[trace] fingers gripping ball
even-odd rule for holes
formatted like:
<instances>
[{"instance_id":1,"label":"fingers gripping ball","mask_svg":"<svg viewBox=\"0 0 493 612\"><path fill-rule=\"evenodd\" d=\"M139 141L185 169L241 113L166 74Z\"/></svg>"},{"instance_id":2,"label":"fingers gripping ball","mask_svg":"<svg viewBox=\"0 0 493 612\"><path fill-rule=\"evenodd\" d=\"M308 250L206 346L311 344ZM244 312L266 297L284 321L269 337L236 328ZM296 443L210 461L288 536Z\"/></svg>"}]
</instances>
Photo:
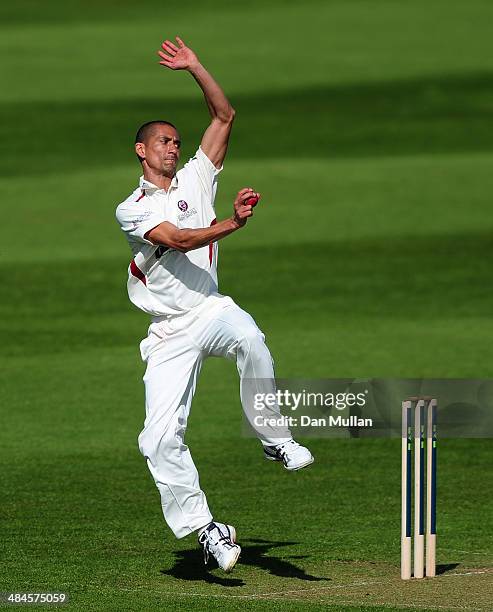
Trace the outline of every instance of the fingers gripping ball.
<instances>
[{"instance_id":1,"label":"fingers gripping ball","mask_svg":"<svg viewBox=\"0 0 493 612\"><path fill-rule=\"evenodd\" d=\"M252 208L256 206L260 198L261 197L256 195L247 199L245 202L246 205L252 206Z\"/></svg>"}]
</instances>

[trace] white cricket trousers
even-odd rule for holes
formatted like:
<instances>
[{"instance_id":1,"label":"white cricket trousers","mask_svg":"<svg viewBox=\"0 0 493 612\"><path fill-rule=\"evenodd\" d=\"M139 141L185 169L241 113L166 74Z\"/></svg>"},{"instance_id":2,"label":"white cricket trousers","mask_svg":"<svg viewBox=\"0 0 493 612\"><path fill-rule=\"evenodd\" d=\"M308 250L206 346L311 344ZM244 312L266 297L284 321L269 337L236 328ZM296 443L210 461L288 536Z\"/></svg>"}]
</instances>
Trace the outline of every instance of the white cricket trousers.
<instances>
[{"instance_id":1,"label":"white cricket trousers","mask_svg":"<svg viewBox=\"0 0 493 612\"><path fill-rule=\"evenodd\" d=\"M240 377L240 396L246 416L251 420L246 409L253 379L258 391L265 393L275 391L273 363L270 353L264 342L264 336L251 316L236 305L231 298L214 293L197 307L184 315L168 319L158 318L150 325L148 335L141 343L141 355L147 366L144 378L146 398L146 417L143 430L139 437L139 446L160 493L164 518L177 538L182 538L213 520L204 492L200 489L198 473L184 438L192 401L203 360L210 355L235 359ZM287 430L286 437L268 437L268 431L255 431L263 445L279 444L291 438ZM279 407L273 407L273 413L279 415Z\"/></svg>"}]
</instances>

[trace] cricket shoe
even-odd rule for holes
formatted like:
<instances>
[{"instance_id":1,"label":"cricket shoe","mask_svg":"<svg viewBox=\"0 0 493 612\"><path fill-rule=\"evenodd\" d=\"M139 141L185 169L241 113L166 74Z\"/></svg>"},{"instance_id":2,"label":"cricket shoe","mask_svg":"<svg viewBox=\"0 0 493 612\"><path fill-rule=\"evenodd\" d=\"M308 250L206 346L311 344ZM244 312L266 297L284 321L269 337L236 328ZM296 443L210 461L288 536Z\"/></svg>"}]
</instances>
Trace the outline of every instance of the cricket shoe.
<instances>
[{"instance_id":1,"label":"cricket shoe","mask_svg":"<svg viewBox=\"0 0 493 612\"><path fill-rule=\"evenodd\" d=\"M239 557L241 550L240 546L236 544L236 529L232 526L212 521L198 537L199 544L203 547L204 557L204 563L207 564L210 555L215 558L220 568L229 573L235 565Z\"/></svg>"},{"instance_id":2,"label":"cricket shoe","mask_svg":"<svg viewBox=\"0 0 493 612\"><path fill-rule=\"evenodd\" d=\"M274 446L264 446L264 452L266 460L275 461L282 461L282 462L287 470L292 471L298 470L309 465L314 462L314 458L311 453L307 448L300 445L294 440L292 439L284 443Z\"/></svg>"}]
</instances>

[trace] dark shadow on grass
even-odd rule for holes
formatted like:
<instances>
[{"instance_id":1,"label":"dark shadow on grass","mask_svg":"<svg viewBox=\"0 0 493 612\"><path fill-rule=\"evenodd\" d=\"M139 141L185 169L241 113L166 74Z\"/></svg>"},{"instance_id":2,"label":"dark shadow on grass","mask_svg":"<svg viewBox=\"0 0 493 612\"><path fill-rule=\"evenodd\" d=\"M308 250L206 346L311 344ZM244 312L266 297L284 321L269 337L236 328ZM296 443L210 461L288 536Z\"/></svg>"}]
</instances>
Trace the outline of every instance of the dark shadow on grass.
<instances>
[{"instance_id":1,"label":"dark shadow on grass","mask_svg":"<svg viewBox=\"0 0 493 612\"><path fill-rule=\"evenodd\" d=\"M451 563L447 564L441 564L436 566L436 573L437 575L441 575L453 570L454 570L461 564L457 563Z\"/></svg>"},{"instance_id":2,"label":"dark shadow on grass","mask_svg":"<svg viewBox=\"0 0 493 612\"><path fill-rule=\"evenodd\" d=\"M165 570L166 569L159 570L162 575L168 575L181 580L194 581L203 581L212 584L217 584L228 587L240 587L246 585L243 580L235 578L228 578L224 576L217 576L210 571L218 567L210 559L208 567L203 563L202 553L198 548L175 551L175 562L172 568Z\"/></svg>"},{"instance_id":3,"label":"dark shadow on grass","mask_svg":"<svg viewBox=\"0 0 493 612\"><path fill-rule=\"evenodd\" d=\"M242 550L238 564L257 567L266 571L272 575L310 581L327 581L331 578L313 576L305 572L305 570L293 565L290 561L267 554L270 550L297 544L296 542L280 542L258 539L244 541L251 544L242 544ZM161 570L161 574L184 580L194 581L201 580L205 582L232 587L244 586L245 582L240 579L220 577L210 572L218 567L212 558L206 568L201 557L201 552L196 549L175 551L175 563L173 567L167 570ZM290 558L305 559L308 555L297 555Z\"/></svg>"},{"instance_id":4,"label":"dark shadow on grass","mask_svg":"<svg viewBox=\"0 0 493 612\"><path fill-rule=\"evenodd\" d=\"M323 158L391 156L453 152L493 150L493 72L481 72L378 82L307 87L233 96L232 101L238 112L230 144L229 159ZM102 100L1 103L2 124L0 146L4 150L0 176L54 173L132 163L135 159L132 143L137 127L150 119L165 118L176 124L180 130L184 146L182 162L194 152L209 121L207 111L199 94L194 98L162 98L161 90L154 98ZM35 163L27 166L17 162L25 156L26 147ZM296 134L303 134L304 147L295 146Z\"/></svg>"},{"instance_id":5,"label":"dark shadow on grass","mask_svg":"<svg viewBox=\"0 0 493 612\"><path fill-rule=\"evenodd\" d=\"M297 542L281 542L259 539L244 540L251 543L246 545L242 545L242 553L240 559L242 565L254 566L267 571L272 575L283 577L294 578L307 581L327 581L331 578L314 576L293 564L285 558L281 559L272 555L266 556L270 550L298 544ZM306 559L309 555L295 555L288 557L291 559Z\"/></svg>"},{"instance_id":6,"label":"dark shadow on grass","mask_svg":"<svg viewBox=\"0 0 493 612\"><path fill-rule=\"evenodd\" d=\"M295 244L289 247L289 257L280 256L280 247L270 246L231 250L223 248L220 275L222 292L231 296L245 309L252 312L262 326L262 319L280 311L288 324L296 327L301 319L306 321L306 326L316 328L329 322L347 321L358 316L419 321L424 330L435 322L450 318L462 318L465 324L478 318L492 316L493 300L490 288L493 263L493 238L489 232L447 235L403 236L349 241L344 243L319 242ZM2 348L5 355L23 355L27 345L31 355L70 351L77 349L116 346L136 346L148 325L146 317L130 306L125 291L127 260L107 260L102 267L100 260L73 262L10 264L0 266L3 277L9 279L9 300L0 305L0 331L3 339ZM266 291L266 276L256 271L268 269L269 286ZM413 248L402 248L408 242ZM238 268L246 273L238 276Z\"/></svg>"}]
</instances>

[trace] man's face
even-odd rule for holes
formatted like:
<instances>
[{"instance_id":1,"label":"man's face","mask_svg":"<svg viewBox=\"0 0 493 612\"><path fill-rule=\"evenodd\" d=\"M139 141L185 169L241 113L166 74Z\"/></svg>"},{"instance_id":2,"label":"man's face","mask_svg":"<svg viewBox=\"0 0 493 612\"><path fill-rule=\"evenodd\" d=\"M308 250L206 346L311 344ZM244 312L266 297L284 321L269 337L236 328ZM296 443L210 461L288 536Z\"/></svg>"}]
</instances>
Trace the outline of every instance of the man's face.
<instances>
[{"instance_id":1,"label":"man's face","mask_svg":"<svg viewBox=\"0 0 493 612\"><path fill-rule=\"evenodd\" d=\"M152 127L152 131L146 136L145 142L141 143L136 143L135 147L137 154L141 157L146 158L144 164L148 165L150 169L165 176L173 177L175 173L180 154L180 147L181 143L179 134L176 129L168 125L157 124Z\"/></svg>"}]
</instances>

